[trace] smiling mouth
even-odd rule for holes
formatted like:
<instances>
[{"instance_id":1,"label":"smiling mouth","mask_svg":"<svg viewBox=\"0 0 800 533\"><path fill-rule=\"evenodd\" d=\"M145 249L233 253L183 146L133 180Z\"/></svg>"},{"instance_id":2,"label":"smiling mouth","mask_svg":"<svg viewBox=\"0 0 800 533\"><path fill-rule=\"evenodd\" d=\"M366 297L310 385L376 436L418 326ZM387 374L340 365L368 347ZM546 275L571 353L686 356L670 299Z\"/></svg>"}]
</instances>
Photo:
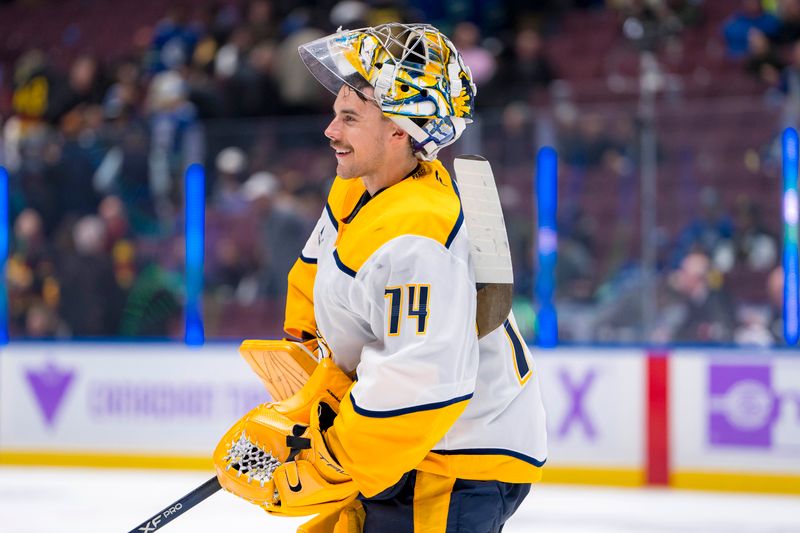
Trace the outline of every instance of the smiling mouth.
<instances>
[{"instance_id":1,"label":"smiling mouth","mask_svg":"<svg viewBox=\"0 0 800 533\"><path fill-rule=\"evenodd\" d=\"M335 154L337 158L341 158L346 156L353 152L350 151L352 150L340 150L338 148L335 152Z\"/></svg>"}]
</instances>

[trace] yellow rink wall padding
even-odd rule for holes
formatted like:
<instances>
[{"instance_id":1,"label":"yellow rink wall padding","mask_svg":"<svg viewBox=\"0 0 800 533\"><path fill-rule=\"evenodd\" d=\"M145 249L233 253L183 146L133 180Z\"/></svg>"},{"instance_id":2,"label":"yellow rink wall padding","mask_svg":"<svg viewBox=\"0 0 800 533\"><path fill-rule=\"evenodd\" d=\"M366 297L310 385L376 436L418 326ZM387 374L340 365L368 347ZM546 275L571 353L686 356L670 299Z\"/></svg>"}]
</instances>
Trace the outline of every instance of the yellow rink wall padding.
<instances>
[{"instance_id":1,"label":"yellow rink wall padding","mask_svg":"<svg viewBox=\"0 0 800 533\"><path fill-rule=\"evenodd\" d=\"M632 487L638 487L646 484L646 472L642 469L625 469L619 468L615 469L601 468L580 468L550 467L544 466L542 482L555 483L597 485Z\"/></svg>"},{"instance_id":2,"label":"yellow rink wall padding","mask_svg":"<svg viewBox=\"0 0 800 533\"><path fill-rule=\"evenodd\" d=\"M721 472L678 471L670 474L670 487L684 489L742 492L752 492L800 495L800 476Z\"/></svg>"},{"instance_id":3,"label":"yellow rink wall padding","mask_svg":"<svg viewBox=\"0 0 800 533\"><path fill-rule=\"evenodd\" d=\"M0 451L0 465L56 466L75 467L120 468L145 469L149 468L179 470L213 470L213 462L210 455L206 457L167 455L139 455L111 454L104 452L72 452L68 453L17 451Z\"/></svg>"}]
</instances>

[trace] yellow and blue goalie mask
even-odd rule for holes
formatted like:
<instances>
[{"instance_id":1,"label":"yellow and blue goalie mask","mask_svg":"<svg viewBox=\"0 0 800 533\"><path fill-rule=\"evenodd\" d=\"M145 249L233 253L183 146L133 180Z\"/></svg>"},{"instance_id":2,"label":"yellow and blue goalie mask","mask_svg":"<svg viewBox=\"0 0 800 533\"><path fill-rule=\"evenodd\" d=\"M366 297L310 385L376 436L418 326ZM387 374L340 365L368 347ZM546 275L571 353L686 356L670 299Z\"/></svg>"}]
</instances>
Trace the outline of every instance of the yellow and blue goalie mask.
<instances>
[{"instance_id":1,"label":"yellow and blue goalie mask","mask_svg":"<svg viewBox=\"0 0 800 533\"><path fill-rule=\"evenodd\" d=\"M471 73L453 44L438 30L431 25L389 23L374 27L351 30L343 30L299 47L300 56L315 78L336 95L344 83L360 92L367 84L374 89L374 99L384 114L412 136L415 155L420 159L433 160L440 149L455 142L472 120L476 90Z\"/></svg>"}]
</instances>

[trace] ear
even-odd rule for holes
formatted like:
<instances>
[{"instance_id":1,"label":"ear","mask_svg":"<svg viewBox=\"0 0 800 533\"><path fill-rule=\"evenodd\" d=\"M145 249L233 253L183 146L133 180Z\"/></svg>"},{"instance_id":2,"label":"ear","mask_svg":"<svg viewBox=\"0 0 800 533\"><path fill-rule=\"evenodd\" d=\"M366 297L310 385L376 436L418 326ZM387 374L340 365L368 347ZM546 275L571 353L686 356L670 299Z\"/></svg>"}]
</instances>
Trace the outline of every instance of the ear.
<instances>
[{"instance_id":1,"label":"ear","mask_svg":"<svg viewBox=\"0 0 800 533\"><path fill-rule=\"evenodd\" d=\"M391 138L393 142L408 143L409 135L406 131L396 124L392 122Z\"/></svg>"}]
</instances>

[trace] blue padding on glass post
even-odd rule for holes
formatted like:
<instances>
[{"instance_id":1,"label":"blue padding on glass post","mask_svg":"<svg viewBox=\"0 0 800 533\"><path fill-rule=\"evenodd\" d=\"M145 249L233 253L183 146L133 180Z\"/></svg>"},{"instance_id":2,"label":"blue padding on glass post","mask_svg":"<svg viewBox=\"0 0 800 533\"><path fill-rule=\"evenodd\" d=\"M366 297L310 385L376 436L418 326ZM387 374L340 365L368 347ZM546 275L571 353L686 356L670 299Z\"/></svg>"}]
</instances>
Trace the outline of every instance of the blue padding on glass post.
<instances>
[{"instance_id":1,"label":"blue padding on glass post","mask_svg":"<svg viewBox=\"0 0 800 533\"><path fill-rule=\"evenodd\" d=\"M538 270L535 275L535 298L539 307L537 315L537 344L541 347L555 347L558 343L558 328L557 315L554 303L555 281L555 271L557 256L558 235L556 219L557 205L557 153L552 147L542 147L539 151L537 157L535 183L536 199L538 214L537 220Z\"/></svg>"},{"instance_id":2,"label":"blue padding on glass post","mask_svg":"<svg viewBox=\"0 0 800 533\"><path fill-rule=\"evenodd\" d=\"M0 345L5 345L9 342L8 319L8 295L6 281L6 268L9 251L10 228L9 227L9 178L7 170L0 165Z\"/></svg>"},{"instance_id":3,"label":"blue padding on glass post","mask_svg":"<svg viewBox=\"0 0 800 533\"><path fill-rule=\"evenodd\" d=\"M186 292L185 315L185 333L184 340L187 345L194 346L201 346L204 342L204 330L202 314L203 273L205 229L204 225L205 217L205 173L202 165L195 163L188 167L185 174L185 244Z\"/></svg>"},{"instance_id":4,"label":"blue padding on glass post","mask_svg":"<svg viewBox=\"0 0 800 533\"><path fill-rule=\"evenodd\" d=\"M784 297L783 305L784 337L787 344L791 347L797 343L800 329L799 325L800 305L798 278L798 132L793 128L787 128L784 132L782 138L783 172L783 193L782 210L784 226L783 239Z\"/></svg>"}]
</instances>

